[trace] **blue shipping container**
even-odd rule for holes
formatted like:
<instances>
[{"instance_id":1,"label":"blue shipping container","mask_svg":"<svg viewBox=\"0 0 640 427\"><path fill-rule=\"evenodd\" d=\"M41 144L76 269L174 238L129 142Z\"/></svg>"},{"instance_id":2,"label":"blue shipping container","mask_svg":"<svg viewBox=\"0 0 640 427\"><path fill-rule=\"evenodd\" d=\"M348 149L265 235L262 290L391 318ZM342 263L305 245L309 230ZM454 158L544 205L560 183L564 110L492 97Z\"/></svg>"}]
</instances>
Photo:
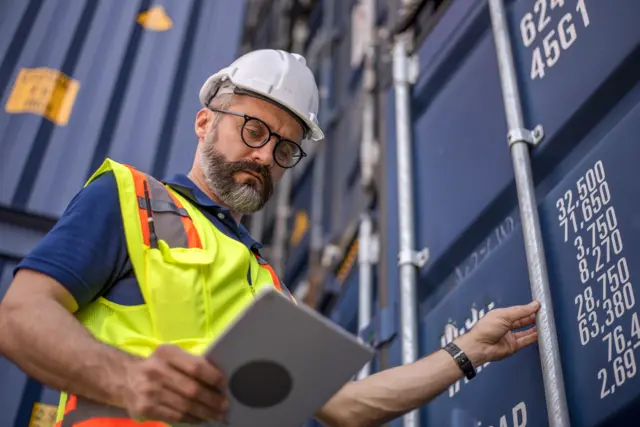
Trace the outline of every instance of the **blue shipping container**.
<instances>
[{"instance_id":1,"label":"blue shipping container","mask_svg":"<svg viewBox=\"0 0 640 427\"><path fill-rule=\"evenodd\" d=\"M199 108L198 91L207 77L236 58L245 10L245 1L177 0L141 0L116 2L101 0L9 0L0 4L0 132L0 299L10 283L13 267L43 236L93 171L109 156L160 177L190 170L196 146L193 124ZM3 358L0 362L0 427L53 426L58 393L29 378Z\"/></svg>"},{"instance_id":2,"label":"blue shipping container","mask_svg":"<svg viewBox=\"0 0 640 427\"><path fill-rule=\"evenodd\" d=\"M640 385L636 377L636 345L639 335L632 278L639 265L632 261L639 229L633 215L632 183L636 177L632 167L638 155L631 142L637 126L640 29L632 18L640 13L640 3L625 0L612 5L587 1L531 1L506 2L507 12L526 125L543 125L545 139L531 151L552 295L571 426L634 425ZM418 287L421 354L428 354L469 329L490 308L528 302L531 294L511 159L506 142L507 129L497 58L487 3L461 0L451 3L417 52L421 68L412 96L416 239L417 248L429 247L429 263L419 272ZM546 426L548 421L537 345L507 360L482 367L477 379L456 384L421 410L423 425L473 425ZM397 300L397 269L389 273L390 301ZM393 93L389 91L387 121L394 127ZM392 217L387 230L390 236L398 227ZM393 147L396 132L391 128L387 137ZM395 166L395 156L388 156L390 170ZM399 363L399 347L395 348L395 363ZM386 177L395 183L395 173Z\"/></svg>"},{"instance_id":3,"label":"blue shipping container","mask_svg":"<svg viewBox=\"0 0 640 427\"><path fill-rule=\"evenodd\" d=\"M640 12L638 1L597 2L590 0L506 0L505 6L525 125L531 129L541 124L545 136L530 152L569 414L571 426L634 426L640 395L636 358L640 332L633 278L640 267L637 259L640 230L635 216L638 151L634 142L640 120L640 28L636 22ZM428 262L417 270L418 354L427 355L470 329L489 309L528 302L532 294L512 159L507 141L508 130L497 52L488 1L456 0L415 2L421 10L413 23L418 73L411 90L411 170L415 249L428 248ZM322 147L327 160L325 179L311 189L322 194L323 203L307 214L312 218L320 212L325 254L339 241L338 262L327 265L323 290L336 295L334 305L320 308L335 322L352 330L358 311L357 278L351 277L340 286L338 266L347 260L352 222L373 206L380 237L380 259L376 261L377 293L372 321L379 337L392 337L382 368L401 364L401 334L397 312L400 305L398 178L396 95L390 78L392 38L375 40L377 81L376 137L381 149L373 205L354 203L366 191L360 187L362 136L362 96L367 82L356 56L363 17L352 12L361 4L375 5L375 25L390 30L402 16L399 1L341 2L326 0L315 3L312 16L324 22L305 44L311 57L317 50L325 66L316 75L325 95L321 106L328 136ZM509 359L482 366L473 381L459 381L419 411L422 426L545 426L549 424L538 345L534 345ZM297 265L300 254L290 249L286 263ZM293 195L309 184L303 180L294 183ZM323 28L332 28L327 42Z\"/></svg>"}]
</instances>

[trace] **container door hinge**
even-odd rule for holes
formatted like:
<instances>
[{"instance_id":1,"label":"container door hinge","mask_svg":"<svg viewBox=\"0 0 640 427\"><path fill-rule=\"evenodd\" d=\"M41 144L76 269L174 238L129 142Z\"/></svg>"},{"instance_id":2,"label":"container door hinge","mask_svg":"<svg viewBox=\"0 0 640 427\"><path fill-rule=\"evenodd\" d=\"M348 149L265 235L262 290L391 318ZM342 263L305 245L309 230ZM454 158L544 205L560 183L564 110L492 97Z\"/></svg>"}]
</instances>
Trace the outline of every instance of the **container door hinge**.
<instances>
[{"instance_id":1,"label":"container door hinge","mask_svg":"<svg viewBox=\"0 0 640 427\"><path fill-rule=\"evenodd\" d=\"M425 248L420 251L401 251L399 254L399 261L398 265L401 267L404 265L410 264L415 266L421 269L427 263L429 256L429 248Z\"/></svg>"},{"instance_id":2,"label":"container door hinge","mask_svg":"<svg viewBox=\"0 0 640 427\"><path fill-rule=\"evenodd\" d=\"M377 310L371 320L371 323L360 331L359 336L365 343L376 349L380 349L391 343L397 335L398 327L398 322L397 311L394 304Z\"/></svg>"},{"instance_id":3,"label":"container door hinge","mask_svg":"<svg viewBox=\"0 0 640 427\"><path fill-rule=\"evenodd\" d=\"M510 130L507 136L509 146L519 142L525 142L533 146L537 146L541 142L544 137L544 130L542 125L537 125L531 132L531 130L519 128Z\"/></svg>"}]
</instances>

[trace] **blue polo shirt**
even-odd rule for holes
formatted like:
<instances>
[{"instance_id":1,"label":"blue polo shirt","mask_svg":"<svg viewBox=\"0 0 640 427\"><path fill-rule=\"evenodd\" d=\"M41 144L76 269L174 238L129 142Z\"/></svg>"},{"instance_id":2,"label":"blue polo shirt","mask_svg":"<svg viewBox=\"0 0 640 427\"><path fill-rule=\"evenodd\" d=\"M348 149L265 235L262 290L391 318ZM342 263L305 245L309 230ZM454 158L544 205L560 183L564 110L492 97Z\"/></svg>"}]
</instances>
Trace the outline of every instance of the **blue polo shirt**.
<instances>
[{"instance_id":1,"label":"blue polo shirt","mask_svg":"<svg viewBox=\"0 0 640 427\"><path fill-rule=\"evenodd\" d=\"M53 228L15 268L14 273L23 268L32 269L50 276L62 284L74 297L81 309L100 296L120 305L138 305L144 302L128 256L116 182L112 172L106 172L80 191L69 204L62 216ZM191 200L220 231L246 245L251 250L259 250L262 246L251 237L245 227L235 222L228 209L215 203L184 174L177 174L164 182Z\"/></svg>"}]
</instances>

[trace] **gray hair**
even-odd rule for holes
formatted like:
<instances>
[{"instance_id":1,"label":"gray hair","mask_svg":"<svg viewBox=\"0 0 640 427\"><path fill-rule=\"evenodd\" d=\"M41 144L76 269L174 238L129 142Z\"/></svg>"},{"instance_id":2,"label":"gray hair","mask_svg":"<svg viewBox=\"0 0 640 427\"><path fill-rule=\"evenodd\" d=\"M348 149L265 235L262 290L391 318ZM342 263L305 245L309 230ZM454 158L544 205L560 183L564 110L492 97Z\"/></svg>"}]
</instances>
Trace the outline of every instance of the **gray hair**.
<instances>
[{"instance_id":1,"label":"gray hair","mask_svg":"<svg viewBox=\"0 0 640 427\"><path fill-rule=\"evenodd\" d=\"M220 86L213 97L208 104L209 108L214 108L223 110L228 108L232 103L234 99L234 91L236 86L229 81L224 81ZM214 118L212 122L212 128L216 127L222 116L220 113L216 113Z\"/></svg>"}]
</instances>

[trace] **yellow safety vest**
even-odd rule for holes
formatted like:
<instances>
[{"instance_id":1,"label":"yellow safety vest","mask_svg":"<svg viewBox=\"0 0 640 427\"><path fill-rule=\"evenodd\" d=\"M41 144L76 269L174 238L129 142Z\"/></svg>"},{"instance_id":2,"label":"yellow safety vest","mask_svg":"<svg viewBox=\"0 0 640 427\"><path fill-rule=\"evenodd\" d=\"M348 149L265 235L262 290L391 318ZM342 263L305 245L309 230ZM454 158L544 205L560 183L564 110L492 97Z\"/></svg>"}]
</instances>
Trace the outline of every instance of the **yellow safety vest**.
<instances>
[{"instance_id":1,"label":"yellow safety vest","mask_svg":"<svg viewBox=\"0 0 640 427\"><path fill-rule=\"evenodd\" d=\"M197 207L179 193L148 175L108 158L88 181L85 186L102 173L112 171L116 180L128 252L145 304L133 306L123 306L101 297L76 313L76 317L98 340L138 356L148 357L159 344L174 344L193 354L202 354L214 339L245 309L253 302L256 293L266 287L274 287L293 299L267 262L239 241L229 237L215 227ZM121 410L107 407L62 393L58 409L57 426L70 427L82 421L82 427L117 427L133 425L147 427L165 426L158 422L132 423Z\"/></svg>"}]
</instances>

